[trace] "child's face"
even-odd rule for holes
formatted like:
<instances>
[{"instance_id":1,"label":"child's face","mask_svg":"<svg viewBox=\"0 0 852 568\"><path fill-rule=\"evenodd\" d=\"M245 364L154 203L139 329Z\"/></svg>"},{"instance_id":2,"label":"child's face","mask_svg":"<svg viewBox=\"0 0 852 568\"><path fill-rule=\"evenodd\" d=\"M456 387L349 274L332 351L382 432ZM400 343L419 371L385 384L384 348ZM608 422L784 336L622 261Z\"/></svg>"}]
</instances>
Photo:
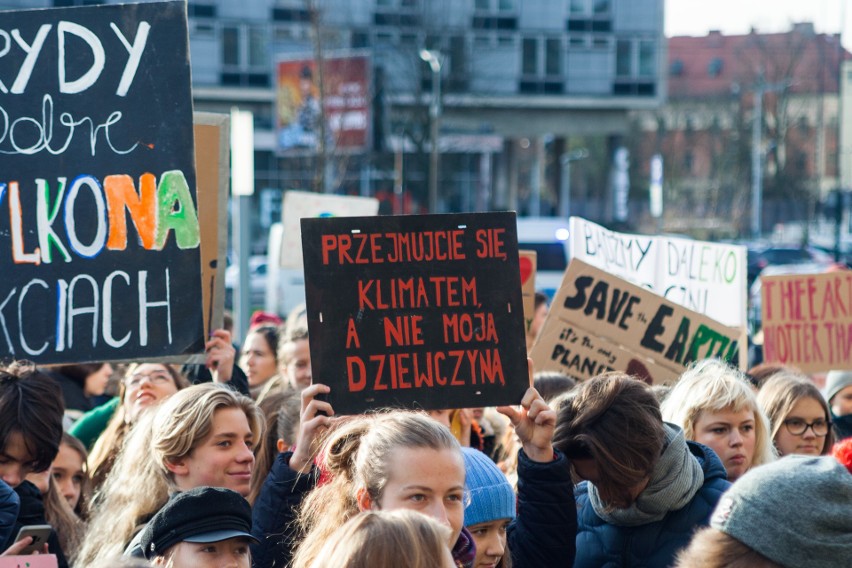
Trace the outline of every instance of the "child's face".
<instances>
[{"instance_id":1,"label":"child's face","mask_svg":"<svg viewBox=\"0 0 852 568\"><path fill-rule=\"evenodd\" d=\"M169 549L165 557L159 557L154 561L154 565L167 565L174 568L250 568L249 540L244 537L236 537L227 540L210 543L202 543L182 542Z\"/></svg>"},{"instance_id":2,"label":"child's face","mask_svg":"<svg viewBox=\"0 0 852 568\"><path fill-rule=\"evenodd\" d=\"M29 451L24 441L23 435L19 432L13 432L7 437L5 445L0 452L0 478L12 488L17 487L26 477L29 473L33 472L35 458Z\"/></svg>"}]
</instances>

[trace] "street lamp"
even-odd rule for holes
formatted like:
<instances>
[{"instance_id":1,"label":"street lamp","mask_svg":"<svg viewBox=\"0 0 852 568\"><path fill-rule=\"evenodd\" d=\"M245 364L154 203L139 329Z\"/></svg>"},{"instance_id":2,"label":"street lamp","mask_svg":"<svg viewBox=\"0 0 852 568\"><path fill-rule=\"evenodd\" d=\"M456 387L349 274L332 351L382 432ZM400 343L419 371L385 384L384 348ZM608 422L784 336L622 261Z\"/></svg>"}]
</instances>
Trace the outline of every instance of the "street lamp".
<instances>
[{"instance_id":1,"label":"street lamp","mask_svg":"<svg viewBox=\"0 0 852 568\"><path fill-rule=\"evenodd\" d=\"M422 49L419 53L420 58L430 66L432 73L432 95L430 105L430 134L431 144L429 186L429 209L431 213L438 213L438 171L439 159L438 140L439 124L441 112L440 102L441 96L441 71L442 65L440 52L433 50Z\"/></svg>"},{"instance_id":2,"label":"street lamp","mask_svg":"<svg viewBox=\"0 0 852 568\"><path fill-rule=\"evenodd\" d=\"M568 218L570 214L570 166L571 162L587 158L589 155L588 149L582 148L561 155L560 162L562 166L559 207L560 217Z\"/></svg>"}]
</instances>

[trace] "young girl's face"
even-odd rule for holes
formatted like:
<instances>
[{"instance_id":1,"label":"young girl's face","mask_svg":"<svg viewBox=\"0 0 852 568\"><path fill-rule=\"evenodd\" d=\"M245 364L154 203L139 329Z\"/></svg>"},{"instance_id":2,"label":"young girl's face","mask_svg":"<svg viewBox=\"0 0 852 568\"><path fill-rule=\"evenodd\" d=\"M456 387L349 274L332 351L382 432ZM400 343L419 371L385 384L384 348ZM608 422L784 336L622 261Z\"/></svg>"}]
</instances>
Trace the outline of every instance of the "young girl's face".
<instances>
[{"instance_id":1,"label":"young girl's face","mask_svg":"<svg viewBox=\"0 0 852 568\"><path fill-rule=\"evenodd\" d=\"M177 392L178 388L170 372L163 364L142 364L135 368L133 374L125 378L124 382L125 388L124 403L126 412L133 423L141 411L161 401Z\"/></svg>"},{"instance_id":2,"label":"young girl's face","mask_svg":"<svg viewBox=\"0 0 852 568\"><path fill-rule=\"evenodd\" d=\"M214 412L210 432L189 455L175 461L170 468L174 474L175 482L179 489L184 490L205 486L227 488L247 496L250 489L250 481L255 459L253 452L253 435L246 415L241 408L220 408Z\"/></svg>"},{"instance_id":3,"label":"young girl's face","mask_svg":"<svg viewBox=\"0 0 852 568\"><path fill-rule=\"evenodd\" d=\"M276 354L263 334L254 332L249 334L246 340L243 353L240 362L240 366L246 374L250 385L255 386L263 384L277 373L277 365Z\"/></svg>"},{"instance_id":4,"label":"young girl's face","mask_svg":"<svg viewBox=\"0 0 852 568\"><path fill-rule=\"evenodd\" d=\"M57 455L52 464L52 475L57 489L66 500L72 510L76 508L80 498L82 490L82 486L85 475L83 468L83 460L81 455L77 451L67 444L61 444Z\"/></svg>"},{"instance_id":5,"label":"young girl's face","mask_svg":"<svg viewBox=\"0 0 852 568\"><path fill-rule=\"evenodd\" d=\"M465 472L463 459L460 451L449 449L436 450L429 448L399 448L394 451L388 465L389 477L379 502L372 504L370 508L386 510L407 509L418 511L437 520L451 529L450 548L456 543L463 525L464 511L464 492Z\"/></svg>"},{"instance_id":6,"label":"young girl's face","mask_svg":"<svg viewBox=\"0 0 852 568\"><path fill-rule=\"evenodd\" d=\"M820 401L810 397L806 397L798 400L793 406L777 432L774 441L781 456L792 454L819 456L823 451L829 426L825 411Z\"/></svg>"},{"instance_id":7,"label":"young girl's face","mask_svg":"<svg viewBox=\"0 0 852 568\"><path fill-rule=\"evenodd\" d=\"M506 534L510 519L499 519L493 521L475 524L467 527L473 538L476 545L476 555L474 563L474 568L496 568L505 553L506 543L507 538Z\"/></svg>"},{"instance_id":8,"label":"young girl's face","mask_svg":"<svg viewBox=\"0 0 852 568\"><path fill-rule=\"evenodd\" d=\"M159 557L155 560L154 565L164 565L174 568L218 568L222 567L235 568L250 568L251 560L248 539L239 537L210 543L181 542L168 551L167 557Z\"/></svg>"}]
</instances>

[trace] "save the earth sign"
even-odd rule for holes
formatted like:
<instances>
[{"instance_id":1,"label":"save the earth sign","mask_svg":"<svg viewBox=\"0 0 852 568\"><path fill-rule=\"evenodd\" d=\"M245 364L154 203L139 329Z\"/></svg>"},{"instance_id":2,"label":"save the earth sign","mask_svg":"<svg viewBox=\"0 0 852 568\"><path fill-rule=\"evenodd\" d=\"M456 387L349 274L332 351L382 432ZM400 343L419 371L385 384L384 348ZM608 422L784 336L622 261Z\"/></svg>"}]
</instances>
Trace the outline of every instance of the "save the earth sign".
<instances>
[{"instance_id":1,"label":"save the earth sign","mask_svg":"<svg viewBox=\"0 0 852 568\"><path fill-rule=\"evenodd\" d=\"M3 12L0 16L0 251L0 358L30 359L42 363L118 360L181 355L203 351L198 217L196 199L186 4L182 2L155 2L138 4Z\"/></svg>"}]
</instances>

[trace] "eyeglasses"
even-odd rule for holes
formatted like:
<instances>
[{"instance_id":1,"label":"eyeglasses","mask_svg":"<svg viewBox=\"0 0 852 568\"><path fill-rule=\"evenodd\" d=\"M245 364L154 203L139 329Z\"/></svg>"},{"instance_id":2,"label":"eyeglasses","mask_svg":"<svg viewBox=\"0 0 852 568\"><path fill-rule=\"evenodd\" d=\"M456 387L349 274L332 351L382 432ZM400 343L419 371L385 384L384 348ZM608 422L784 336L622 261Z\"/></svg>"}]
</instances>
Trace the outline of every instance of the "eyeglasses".
<instances>
[{"instance_id":1,"label":"eyeglasses","mask_svg":"<svg viewBox=\"0 0 852 568\"><path fill-rule=\"evenodd\" d=\"M173 381L170 375L160 372L162 373L142 374L133 374L124 381L125 386L129 388L134 388L139 387L146 378L151 384L162 384Z\"/></svg>"},{"instance_id":2,"label":"eyeglasses","mask_svg":"<svg viewBox=\"0 0 852 568\"><path fill-rule=\"evenodd\" d=\"M814 434L819 437L823 437L827 435L830 424L830 422L822 419L816 420L811 423L805 422L804 420L796 418L784 420L784 425L789 433L796 436L804 434L808 428L811 428Z\"/></svg>"}]
</instances>

